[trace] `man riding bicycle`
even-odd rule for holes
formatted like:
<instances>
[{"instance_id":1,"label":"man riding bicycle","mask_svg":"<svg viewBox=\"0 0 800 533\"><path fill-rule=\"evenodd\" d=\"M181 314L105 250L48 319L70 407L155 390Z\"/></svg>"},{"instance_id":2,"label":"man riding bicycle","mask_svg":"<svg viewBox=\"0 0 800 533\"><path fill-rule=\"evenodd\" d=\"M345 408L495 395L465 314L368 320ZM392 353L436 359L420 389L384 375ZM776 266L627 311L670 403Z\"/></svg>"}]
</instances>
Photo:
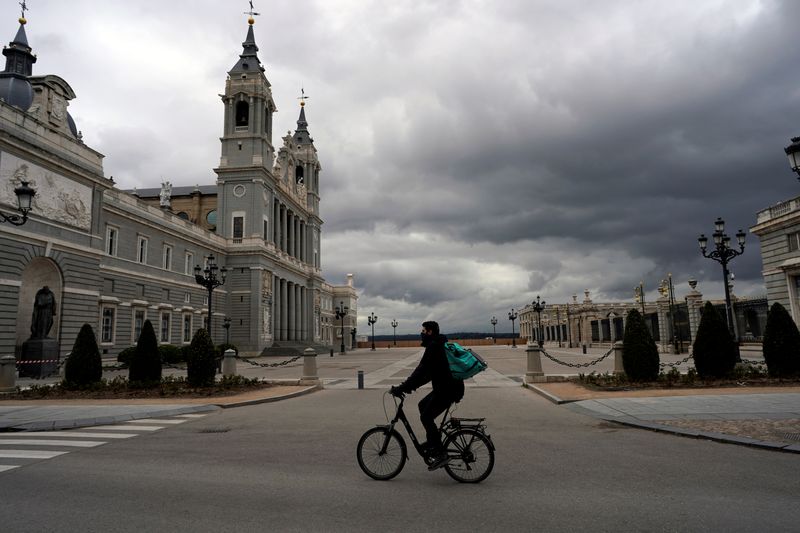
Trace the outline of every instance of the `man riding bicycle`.
<instances>
[{"instance_id":1,"label":"man riding bicycle","mask_svg":"<svg viewBox=\"0 0 800 533\"><path fill-rule=\"evenodd\" d=\"M448 459L447 453L442 444L435 418L442 414L452 403L460 401L464 394L464 381L453 378L444 349L447 338L440 334L439 324L434 321L427 321L422 324L421 338L425 351L418 365L409 377L401 384L390 389L391 394L398 396L409 393L431 381L433 390L419 402L420 420L425 429L427 441L424 445L433 460L429 467L430 471L446 464Z\"/></svg>"}]
</instances>

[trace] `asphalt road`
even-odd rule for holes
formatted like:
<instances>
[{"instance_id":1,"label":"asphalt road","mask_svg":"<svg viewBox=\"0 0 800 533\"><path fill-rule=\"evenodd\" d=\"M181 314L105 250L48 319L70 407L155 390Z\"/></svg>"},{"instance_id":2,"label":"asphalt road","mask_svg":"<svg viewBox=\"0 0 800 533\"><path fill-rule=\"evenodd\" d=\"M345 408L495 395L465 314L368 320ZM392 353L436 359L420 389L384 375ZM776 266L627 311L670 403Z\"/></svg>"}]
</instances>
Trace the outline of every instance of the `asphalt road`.
<instances>
[{"instance_id":1,"label":"asphalt road","mask_svg":"<svg viewBox=\"0 0 800 533\"><path fill-rule=\"evenodd\" d=\"M328 390L281 402L226 410L145 435L77 451L0 474L0 531L371 531L797 531L800 523L800 460L797 456L628 429L577 414L549 403L525 388L507 388L470 388L458 411L461 416L489 416L489 431L498 448L494 473L480 485L461 485L450 479L444 471L428 472L420 460L414 456L399 476L388 483L371 480L360 471L355 458L355 446L363 431L384 420L380 390Z\"/></svg>"}]
</instances>

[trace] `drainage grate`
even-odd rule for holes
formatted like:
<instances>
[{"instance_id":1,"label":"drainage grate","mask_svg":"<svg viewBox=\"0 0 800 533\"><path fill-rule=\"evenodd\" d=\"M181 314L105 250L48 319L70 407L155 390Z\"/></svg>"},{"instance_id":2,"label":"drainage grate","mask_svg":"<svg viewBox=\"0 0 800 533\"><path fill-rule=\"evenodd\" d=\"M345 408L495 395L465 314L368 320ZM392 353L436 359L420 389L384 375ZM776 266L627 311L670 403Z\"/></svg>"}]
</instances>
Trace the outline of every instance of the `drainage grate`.
<instances>
[{"instance_id":1,"label":"drainage grate","mask_svg":"<svg viewBox=\"0 0 800 533\"><path fill-rule=\"evenodd\" d=\"M800 433L786 433L783 435L785 439L789 440L800 441Z\"/></svg>"},{"instance_id":2,"label":"drainage grate","mask_svg":"<svg viewBox=\"0 0 800 533\"><path fill-rule=\"evenodd\" d=\"M215 433L226 433L230 431L230 428L226 428L222 427L224 428L209 428L201 429L197 432L200 433L206 433L210 434Z\"/></svg>"}]
</instances>

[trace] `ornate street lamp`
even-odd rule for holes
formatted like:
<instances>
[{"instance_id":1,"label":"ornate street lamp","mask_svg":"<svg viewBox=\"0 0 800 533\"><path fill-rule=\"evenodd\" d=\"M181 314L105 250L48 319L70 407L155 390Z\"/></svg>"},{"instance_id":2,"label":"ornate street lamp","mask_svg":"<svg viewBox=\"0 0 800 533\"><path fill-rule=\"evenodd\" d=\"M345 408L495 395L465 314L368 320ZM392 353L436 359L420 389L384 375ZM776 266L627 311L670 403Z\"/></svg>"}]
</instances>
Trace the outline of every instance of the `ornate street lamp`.
<instances>
[{"instance_id":1,"label":"ornate street lamp","mask_svg":"<svg viewBox=\"0 0 800 533\"><path fill-rule=\"evenodd\" d=\"M393 328L393 343L395 347L396 345L396 328L398 325L398 323L396 319L393 319L392 323L391 321L391 325Z\"/></svg>"},{"instance_id":2,"label":"ornate street lamp","mask_svg":"<svg viewBox=\"0 0 800 533\"><path fill-rule=\"evenodd\" d=\"M21 215L14 214L8 215L0 212L0 221L10 223L17 226L20 226L26 223L28 218L28 212L31 210L33 198L36 194L35 190L28 186L28 182L22 181L20 186L14 189L14 192L17 198L17 208Z\"/></svg>"},{"instance_id":3,"label":"ornate street lamp","mask_svg":"<svg viewBox=\"0 0 800 533\"><path fill-rule=\"evenodd\" d=\"M537 295L537 300L531 303L533 311L537 313L538 321L537 334L539 347L541 348L543 345L543 341L541 321L541 313L545 308L547 302L540 300L540 296Z\"/></svg>"},{"instance_id":4,"label":"ornate street lamp","mask_svg":"<svg viewBox=\"0 0 800 533\"><path fill-rule=\"evenodd\" d=\"M226 316L224 319L224 322L223 326L226 331L226 345L230 344L230 336L231 318Z\"/></svg>"},{"instance_id":5,"label":"ornate street lamp","mask_svg":"<svg viewBox=\"0 0 800 533\"><path fill-rule=\"evenodd\" d=\"M345 333L344 326L344 318L348 312L348 307L343 305L343 302L340 301L340 305L335 307L335 317L337 320L341 320L341 354L345 354L345 342L344 337Z\"/></svg>"},{"instance_id":6,"label":"ornate street lamp","mask_svg":"<svg viewBox=\"0 0 800 533\"><path fill-rule=\"evenodd\" d=\"M645 295L643 285L643 281L640 281L639 285L634 287L635 301L641 304L642 315L644 318L645 312Z\"/></svg>"},{"instance_id":7,"label":"ornate street lamp","mask_svg":"<svg viewBox=\"0 0 800 533\"><path fill-rule=\"evenodd\" d=\"M512 309L508 314L508 318L512 323L512 347L516 349L516 345L515 338L516 340L516 335L514 327L514 321L517 319L518 315L514 310L513 307Z\"/></svg>"},{"instance_id":8,"label":"ornate street lamp","mask_svg":"<svg viewBox=\"0 0 800 533\"><path fill-rule=\"evenodd\" d=\"M797 174L798 174L798 180L800 180L800 137L791 137L792 144L784 149L784 150L788 157L791 170Z\"/></svg>"},{"instance_id":9,"label":"ornate street lamp","mask_svg":"<svg viewBox=\"0 0 800 533\"><path fill-rule=\"evenodd\" d=\"M221 268L217 266L213 254L210 254L206 259L206 265L203 269L197 264L194 269L196 283L204 287L208 292L208 315L206 323L206 329L210 337L212 336L211 330L212 322L212 297L214 289L224 284L226 280L227 268L223 266Z\"/></svg>"},{"instance_id":10,"label":"ornate street lamp","mask_svg":"<svg viewBox=\"0 0 800 533\"><path fill-rule=\"evenodd\" d=\"M560 316L560 307L556 305L556 311L557 319L556 317L557 329L557 333L558 345L560 349L562 346L562 330Z\"/></svg>"},{"instance_id":11,"label":"ornate street lamp","mask_svg":"<svg viewBox=\"0 0 800 533\"><path fill-rule=\"evenodd\" d=\"M374 315L374 311L368 318L368 323L372 328L372 336L371 351L375 351L375 339L374 326L377 321L378 317Z\"/></svg>"},{"instance_id":12,"label":"ornate street lamp","mask_svg":"<svg viewBox=\"0 0 800 533\"><path fill-rule=\"evenodd\" d=\"M707 252L708 238L702 233L698 239L703 257L710 258L716 261L722 265L723 273L723 282L725 290L726 316L729 332L737 348L737 360L738 358L738 340L735 335L732 306L730 296L730 292L728 263L736 257L742 254L744 250L746 233L740 229L735 235L739 246L739 251L730 246L730 237L724 233L724 227L725 223L722 218L717 218L715 222L715 230L713 234L714 248L711 252ZM800 139L800 138L793 138L794 144L787 148L787 154L789 154L789 148L793 148ZM799 144L797 150L800 150Z\"/></svg>"},{"instance_id":13,"label":"ornate street lamp","mask_svg":"<svg viewBox=\"0 0 800 533\"><path fill-rule=\"evenodd\" d=\"M493 326L493 343L496 344L496 325L498 322L497 318L494 315L490 321L490 322Z\"/></svg>"}]
</instances>

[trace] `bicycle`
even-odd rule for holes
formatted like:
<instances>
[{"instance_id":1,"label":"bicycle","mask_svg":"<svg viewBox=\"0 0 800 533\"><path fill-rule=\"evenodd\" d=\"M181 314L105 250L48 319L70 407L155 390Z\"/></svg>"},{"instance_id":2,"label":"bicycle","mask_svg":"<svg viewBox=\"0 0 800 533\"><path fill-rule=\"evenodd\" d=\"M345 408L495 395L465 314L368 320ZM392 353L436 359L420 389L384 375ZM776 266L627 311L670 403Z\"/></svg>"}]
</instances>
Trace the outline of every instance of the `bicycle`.
<instances>
[{"instance_id":1,"label":"bicycle","mask_svg":"<svg viewBox=\"0 0 800 533\"><path fill-rule=\"evenodd\" d=\"M493 469L495 447L490 436L486 432L485 418L465 418L449 417L452 405L445 412L439 428L440 433L448 458L444 468L450 477L462 483L478 483L487 478ZM401 394L399 402L393 395L396 409L395 417L387 425L379 425L366 431L359 440L357 447L357 459L360 467L370 477L377 480L390 480L400 473L408 459L408 453L406 443L395 427L397 421L402 422L416 450L429 467L434 459L420 444L403 410L405 396Z\"/></svg>"}]
</instances>

